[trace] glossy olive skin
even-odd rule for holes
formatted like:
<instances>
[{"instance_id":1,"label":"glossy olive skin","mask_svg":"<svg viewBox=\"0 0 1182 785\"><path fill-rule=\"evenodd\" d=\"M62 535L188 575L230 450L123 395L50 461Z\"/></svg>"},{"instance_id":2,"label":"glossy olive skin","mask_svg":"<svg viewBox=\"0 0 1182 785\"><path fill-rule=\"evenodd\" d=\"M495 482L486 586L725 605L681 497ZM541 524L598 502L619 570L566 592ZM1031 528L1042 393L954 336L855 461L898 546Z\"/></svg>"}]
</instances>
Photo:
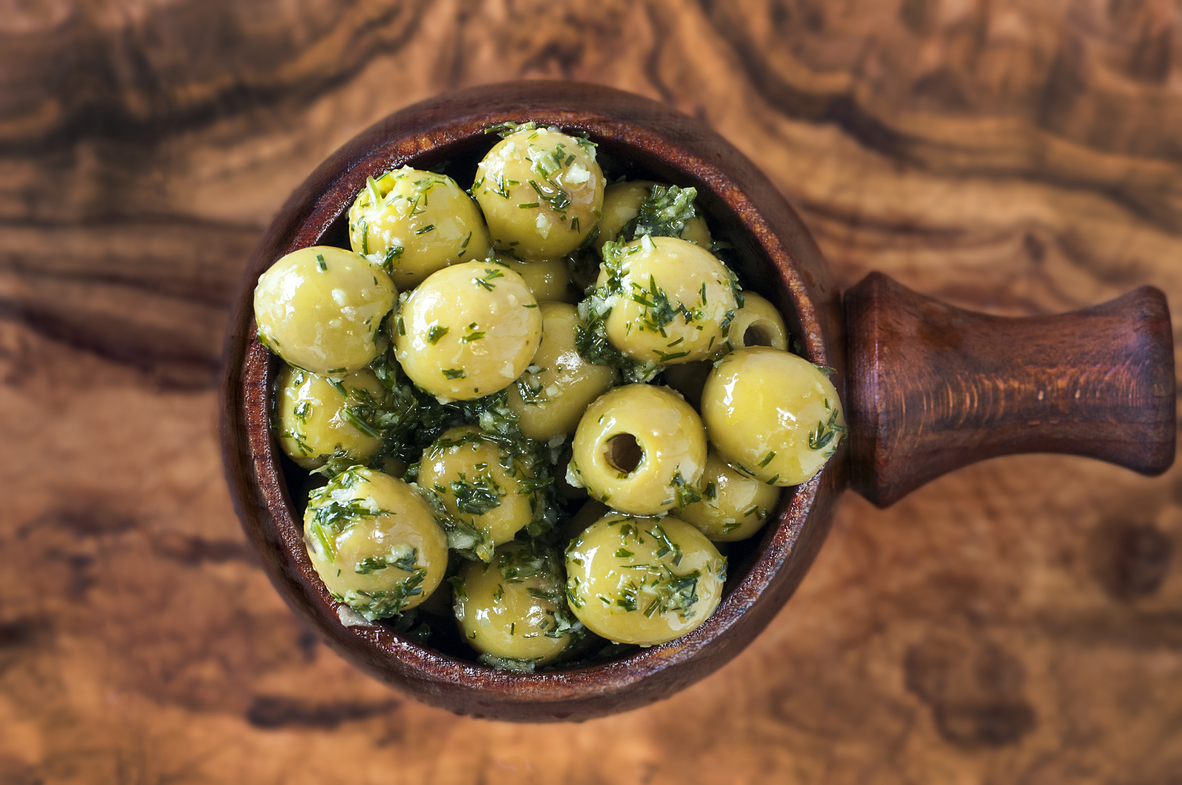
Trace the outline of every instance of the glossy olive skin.
<instances>
[{"instance_id":1,"label":"glossy olive skin","mask_svg":"<svg viewBox=\"0 0 1182 785\"><path fill-rule=\"evenodd\" d=\"M634 515L654 515L671 510L679 504L679 490L685 486L696 487L704 470L707 451L705 432L699 415L674 391L666 387L644 384L633 384L611 389L591 404L580 421L572 444L573 456L566 476L573 484L586 487L591 496L618 510ZM634 468L620 462L630 462L613 440L633 440L640 453Z\"/></svg>"},{"instance_id":2,"label":"glossy olive skin","mask_svg":"<svg viewBox=\"0 0 1182 785\"><path fill-rule=\"evenodd\" d=\"M599 234L595 241L596 249L601 252L605 242L616 239L622 228L630 221L637 216L644 201L649 198L652 186L658 184L652 181L637 180L615 183L607 186L604 193L603 216L599 223ZM697 215L686 223L680 237L708 249L713 242L704 217Z\"/></svg>"},{"instance_id":3,"label":"glossy olive skin","mask_svg":"<svg viewBox=\"0 0 1182 785\"><path fill-rule=\"evenodd\" d=\"M281 448L301 468L312 470L321 466L329 456L339 453L359 463L367 462L381 447L381 438L362 432L346 418L346 407L371 399L381 400L386 391L372 370L366 368L346 376L337 383L309 372L284 366L278 380L275 406L276 428Z\"/></svg>"},{"instance_id":4,"label":"glossy olive skin","mask_svg":"<svg viewBox=\"0 0 1182 785\"><path fill-rule=\"evenodd\" d=\"M529 478L523 465L503 451L493 442L483 438L476 426L458 426L447 431L423 453L418 474L418 485L425 490L435 492L449 513L468 523L483 533L493 547L511 540L516 533L531 521L536 498L534 494L523 490L523 485ZM483 501L484 496L472 496L471 486L465 496L465 483L476 486L477 491L496 495L496 501ZM486 508L485 512L474 512Z\"/></svg>"},{"instance_id":5,"label":"glossy olive skin","mask_svg":"<svg viewBox=\"0 0 1182 785\"><path fill-rule=\"evenodd\" d=\"M558 259L535 262L523 262L504 256L501 260L510 268L522 276L531 292L539 303L552 302L576 303L582 296L582 292L572 284L565 259Z\"/></svg>"},{"instance_id":6,"label":"glossy olive skin","mask_svg":"<svg viewBox=\"0 0 1182 785\"><path fill-rule=\"evenodd\" d=\"M433 274L403 299L392 330L397 360L412 381L427 392L451 400L467 400L495 393L511 384L528 367L541 339L542 317L535 299L522 277L503 265L483 261L453 265Z\"/></svg>"},{"instance_id":7,"label":"glossy olive skin","mask_svg":"<svg viewBox=\"0 0 1182 785\"><path fill-rule=\"evenodd\" d=\"M532 662L537 666L545 665L560 655L571 643L571 634L561 631L555 612L565 590L564 575L558 559L552 554L534 555L528 543L514 541L498 547L491 563L465 562L458 574L462 587L456 591L453 600L455 617L466 642L479 652L495 657Z\"/></svg>"},{"instance_id":8,"label":"glossy olive skin","mask_svg":"<svg viewBox=\"0 0 1182 785\"><path fill-rule=\"evenodd\" d=\"M728 343L733 350L753 346L769 346L785 352L788 348L788 334L783 318L772 303L754 292L742 291L743 305L737 312L728 329Z\"/></svg>"},{"instance_id":9,"label":"glossy olive skin","mask_svg":"<svg viewBox=\"0 0 1182 785\"><path fill-rule=\"evenodd\" d=\"M536 127L512 133L495 145L479 164L472 191L486 219L493 245L498 249L526 261L539 261L561 257L577 248L590 233L600 218L605 184L604 176L594 156L594 149L559 131Z\"/></svg>"},{"instance_id":10,"label":"glossy olive skin","mask_svg":"<svg viewBox=\"0 0 1182 785\"><path fill-rule=\"evenodd\" d=\"M698 487L703 499L675 511L674 515L692 525L714 542L729 542L743 540L758 532L771 517L779 497L780 489L741 474L720 458L715 450L709 450L705 471Z\"/></svg>"},{"instance_id":11,"label":"glossy olive skin","mask_svg":"<svg viewBox=\"0 0 1182 785\"><path fill-rule=\"evenodd\" d=\"M613 308L604 321L609 342L624 354L641 361L662 364L678 364L713 358L726 352L727 326L738 310L732 273L708 251L688 241L676 238L646 236L620 247L617 254L608 253L596 284ZM688 322L683 313L691 315Z\"/></svg>"},{"instance_id":12,"label":"glossy olive skin","mask_svg":"<svg viewBox=\"0 0 1182 785\"><path fill-rule=\"evenodd\" d=\"M370 620L386 617L419 605L437 589L443 579L448 560L446 535L436 522L429 506L407 483L383 473L359 467L353 467L332 480L325 488L312 494L304 516L304 541L313 566L330 593ZM409 593L393 613L387 597L401 588ZM333 520L333 512L347 509L342 525L334 526L322 521ZM400 559L416 568L409 571L392 564Z\"/></svg>"},{"instance_id":13,"label":"glossy olive skin","mask_svg":"<svg viewBox=\"0 0 1182 785\"><path fill-rule=\"evenodd\" d=\"M683 637L711 616L720 601L726 574L726 560L701 532L677 518L639 518L612 512L590 526L571 542L566 551L567 595L572 612L592 632L611 641L648 646Z\"/></svg>"},{"instance_id":14,"label":"glossy olive skin","mask_svg":"<svg viewBox=\"0 0 1182 785\"><path fill-rule=\"evenodd\" d=\"M450 177L432 172L403 167L376 178L358 193L349 211L349 240L353 250L384 266L397 287L404 290L414 287L435 271L459 262L483 259L489 250L489 238L483 217L469 196Z\"/></svg>"},{"instance_id":15,"label":"glossy olive skin","mask_svg":"<svg viewBox=\"0 0 1182 785\"><path fill-rule=\"evenodd\" d=\"M543 338L529 368L509 390L508 406L519 415L519 425L524 435L530 438L544 440L573 433L589 404L612 387L618 372L607 366L589 363L580 355L575 344L575 331L581 324L576 307L565 303L543 302L540 308L543 320Z\"/></svg>"},{"instance_id":16,"label":"glossy olive skin","mask_svg":"<svg viewBox=\"0 0 1182 785\"><path fill-rule=\"evenodd\" d=\"M260 276L254 292L254 312L260 341L289 364L323 376L339 377L365 367L385 349L386 343L379 333L379 327L394 305L397 292L387 273L361 256L345 249L327 246L314 246L294 251L281 258Z\"/></svg>"},{"instance_id":17,"label":"glossy olive skin","mask_svg":"<svg viewBox=\"0 0 1182 785\"><path fill-rule=\"evenodd\" d=\"M709 376L703 389L701 411L710 441L721 457L740 472L772 485L791 486L803 483L819 472L835 451L846 427L840 400L827 374L803 358L768 347L754 347L735 351L723 358Z\"/></svg>"}]
</instances>

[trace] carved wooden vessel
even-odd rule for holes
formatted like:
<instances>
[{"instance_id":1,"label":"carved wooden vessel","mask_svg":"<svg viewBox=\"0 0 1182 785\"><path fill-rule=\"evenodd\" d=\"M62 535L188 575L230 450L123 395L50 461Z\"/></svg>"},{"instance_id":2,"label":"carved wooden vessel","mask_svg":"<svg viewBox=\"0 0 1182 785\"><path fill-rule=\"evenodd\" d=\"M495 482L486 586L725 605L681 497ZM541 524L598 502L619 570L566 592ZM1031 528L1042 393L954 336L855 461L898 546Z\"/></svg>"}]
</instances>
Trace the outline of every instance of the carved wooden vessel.
<instances>
[{"instance_id":1,"label":"carved wooden vessel","mask_svg":"<svg viewBox=\"0 0 1182 785\"><path fill-rule=\"evenodd\" d=\"M741 153L698 121L652 101L603 87L527 81L478 88L436 98L394 114L356 137L321 165L291 196L255 251L236 302L227 343L221 405L225 470L244 528L283 598L344 656L381 680L427 703L464 714L527 721L583 719L636 708L661 698L709 674L739 652L762 630L800 582L826 534L834 501L848 485L883 507L940 474L981 459L1020 452L1064 452L1100 458L1148 474L1162 473L1173 461L1176 418L1172 336L1165 297L1148 286L1104 305L1063 316L1013 319L970 314L916 294L875 273L841 297L809 232L768 179ZM255 341L250 299L257 276L290 250L314 244L346 245L345 212L366 178L406 164L427 168L447 160L460 181L491 144L483 128L506 120L534 121L587 132L610 170L695 187L717 236L734 244L741 278L777 305L811 361L836 368L851 429L849 441L819 477L782 495L776 521L755 541L733 550L727 593L714 616L687 637L598 666L533 674L500 673L448 653L413 643L384 626L344 627L306 555L302 541L300 475L285 468L268 425L269 390L280 362Z\"/></svg>"}]
</instances>

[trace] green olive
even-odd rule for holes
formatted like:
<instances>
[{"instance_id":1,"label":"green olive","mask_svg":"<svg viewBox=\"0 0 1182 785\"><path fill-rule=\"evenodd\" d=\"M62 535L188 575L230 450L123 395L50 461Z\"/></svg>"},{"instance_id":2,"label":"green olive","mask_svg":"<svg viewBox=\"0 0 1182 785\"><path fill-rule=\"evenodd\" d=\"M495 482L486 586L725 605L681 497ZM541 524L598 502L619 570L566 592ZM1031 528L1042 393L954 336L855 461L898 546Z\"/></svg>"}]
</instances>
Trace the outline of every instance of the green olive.
<instances>
[{"instance_id":1,"label":"green olive","mask_svg":"<svg viewBox=\"0 0 1182 785\"><path fill-rule=\"evenodd\" d=\"M735 349L757 346L768 346L784 351L788 349L788 335L783 318L774 305L760 295L747 291L742 291L744 303L729 326L728 339L730 346Z\"/></svg>"},{"instance_id":2,"label":"green olive","mask_svg":"<svg viewBox=\"0 0 1182 785\"><path fill-rule=\"evenodd\" d=\"M711 540L717 542L727 542L743 540L755 534L770 518L779 497L779 489L741 474L725 463L714 450L710 449L700 486L702 499L675 512L676 516L697 528Z\"/></svg>"},{"instance_id":3,"label":"green olive","mask_svg":"<svg viewBox=\"0 0 1182 785\"><path fill-rule=\"evenodd\" d=\"M528 369L509 390L508 406L519 415L519 425L524 435L530 438L544 440L573 433L588 405L611 387L616 377L615 370L607 366L589 363L580 354L575 344L576 329L581 325L576 307L565 303L543 302L540 307L543 320L543 334L540 345Z\"/></svg>"},{"instance_id":4,"label":"green olive","mask_svg":"<svg viewBox=\"0 0 1182 785\"><path fill-rule=\"evenodd\" d=\"M738 310L732 273L708 251L688 241L675 238L645 236L607 253L596 285L611 309L604 320L608 341L624 354L641 361L667 365L710 359L726 351L727 327Z\"/></svg>"},{"instance_id":5,"label":"green olive","mask_svg":"<svg viewBox=\"0 0 1182 785\"><path fill-rule=\"evenodd\" d=\"M285 453L300 467L309 470L319 468L329 456L342 455L360 463L367 462L381 446L381 440L365 422L360 423L368 432L362 432L355 424L359 420L350 417L350 407L382 400L386 391L372 370L366 368L346 376L338 382L285 365L280 373L276 393L276 417L280 444Z\"/></svg>"},{"instance_id":6,"label":"green olive","mask_svg":"<svg viewBox=\"0 0 1182 785\"><path fill-rule=\"evenodd\" d=\"M545 128L526 128L508 136L493 147L479 164L472 192L484 213L494 246L523 260L536 261L559 258L577 248L595 227L601 214L605 181L595 157L594 147L559 131Z\"/></svg>"},{"instance_id":7,"label":"green olive","mask_svg":"<svg viewBox=\"0 0 1182 785\"><path fill-rule=\"evenodd\" d=\"M521 262L505 256L501 261L522 276L531 292L539 303L555 301L559 302L574 303L581 299L581 292L572 284L565 259L559 259L536 262Z\"/></svg>"},{"instance_id":8,"label":"green olive","mask_svg":"<svg viewBox=\"0 0 1182 785\"><path fill-rule=\"evenodd\" d=\"M446 535L436 522L430 506L406 483L383 473L353 466L310 495L304 518L304 540L311 563L331 594L369 620L391 617L420 604L436 590L443 578L448 560Z\"/></svg>"},{"instance_id":9,"label":"green olive","mask_svg":"<svg viewBox=\"0 0 1182 785\"><path fill-rule=\"evenodd\" d=\"M612 389L593 402L580 420L573 442L573 456L566 475L572 484L585 486L591 495L613 508L634 515L655 515L678 507L686 493L695 488L703 473L707 451L705 432L699 415L673 390L655 385L633 384Z\"/></svg>"},{"instance_id":10,"label":"green olive","mask_svg":"<svg viewBox=\"0 0 1182 785\"><path fill-rule=\"evenodd\" d=\"M454 596L454 612L461 632L471 646L485 655L540 666L551 662L571 644L571 620L566 615L564 576L557 555L543 550L536 553L529 543L514 541L498 547L491 563L465 562L458 575L462 588L457 589Z\"/></svg>"},{"instance_id":11,"label":"green olive","mask_svg":"<svg viewBox=\"0 0 1182 785\"><path fill-rule=\"evenodd\" d=\"M510 385L527 369L541 339L542 319L537 303L521 276L504 266L484 261L457 264L436 272L406 296L394 321L395 357L412 381L430 394L452 400L466 400L490 395Z\"/></svg>"},{"instance_id":12,"label":"green olive","mask_svg":"<svg viewBox=\"0 0 1182 785\"><path fill-rule=\"evenodd\" d=\"M648 646L679 638L694 630L713 614L720 600L726 576L726 560L701 532L677 518L638 518L611 512L582 532L566 549L567 594L572 612L592 632L614 642Z\"/></svg>"},{"instance_id":13,"label":"green olive","mask_svg":"<svg viewBox=\"0 0 1182 785\"><path fill-rule=\"evenodd\" d=\"M510 456L473 426L458 426L447 431L424 452L419 468L418 483L421 488L435 492L449 513L482 532L493 546L505 543L532 520L534 506L538 503L537 495L528 484L531 478L520 461Z\"/></svg>"},{"instance_id":14,"label":"green olive","mask_svg":"<svg viewBox=\"0 0 1182 785\"><path fill-rule=\"evenodd\" d=\"M404 167L371 180L358 194L349 211L349 236L352 249L385 267L395 284L403 290L414 287L435 271L459 262L483 259L489 250L488 232L481 213L466 192L449 177L431 172Z\"/></svg>"},{"instance_id":15,"label":"green olive","mask_svg":"<svg viewBox=\"0 0 1182 785\"><path fill-rule=\"evenodd\" d=\"M347 250L326 246L314 246L295 251L279 259L260 277L254 293L254 308L259 340L290 364L323 376L339 377L365 367L385 349L385 341L380 336L379 327L393 306L397 291L387 274L362 256Z\"/></svg>"},{"instance_id":16,"label":"green olive","mask_svg":"<svg viewBox=\"0 0 1182 785\"><path fill-rule=\"evenodd\" d=\"M801 357L769 347L753 347L736 351L723 358L709 376L703 389L701 411L709 439L723 459L742 473L771 485L792 486L805 482L817 473L834 453L845 431L845 423L838 395L826 372Z\"/></svg>"},{"instance_id":17,"label":"green olive","mask_svg":"<svg viewBox=\"0 0 1182 785\"><path fill-rule=\"evenodd\" d=\"M641 206L650 196L652 187L658 184L652 181L627 181L608 185L605 190L602 212L603 216L599 224L600 233L595 241L596 250L602 253L603 244L610 240L615 240L625 225L639 214ZM697 215L688 221L679 236L683 239L693 242L707 249L711 247L712 241L704 216Z\"/></svg>"}]
</instances>

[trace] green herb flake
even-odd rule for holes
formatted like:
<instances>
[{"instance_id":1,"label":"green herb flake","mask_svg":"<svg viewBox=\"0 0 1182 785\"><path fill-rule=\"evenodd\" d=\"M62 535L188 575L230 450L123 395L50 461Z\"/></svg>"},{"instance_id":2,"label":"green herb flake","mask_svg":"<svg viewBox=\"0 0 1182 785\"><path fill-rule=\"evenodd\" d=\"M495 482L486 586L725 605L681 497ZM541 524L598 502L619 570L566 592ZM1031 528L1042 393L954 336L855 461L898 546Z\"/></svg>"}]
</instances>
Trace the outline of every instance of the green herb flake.
<instances>
[{"instance_id":1,"label":"green herb flake","mask_svg":"<svg viewBox=\"0 0 1182 785\"><path fill-rule=\"evenodd\" d=\"M819 421L817 427L809 434L808 443L809 448L815 451L824 449L832 444L834 451L846 431L845 427L838 425L836 421L840 410L833 408L827 421Z\"/></svg>"},{"instance_id":2,"label":"green herb flake","mask_svg":"<svg viewBox=\"0 0 1182 785\"><path fill-rule=\"evenodd\" d=\"M680 472L676 471L672 479L672 485L676 491L677 503L677 508L684 508L702 499L702 494L694 487L685 481Z\"/></svg>"},{"instance_id":3,"label":"green herb flake","mask_svg":"<svg viewBox=\"0 0 1182 785\"><path fill-rule=\"evenodd\" d=\"M400 259L404 251L404 247L399 245L388 247L385 254L382 262L382 266L388 274L393 274L394 262Z\"/></svg>"},{"instance_id":4,"label":"green herb flake","mask_svg":"<svg viewBox=\"0 0 1182 785\"><path fill-rule=\"evenodd\" d=\"M491 281L504 277L503 271L493 268L485 268L485 275L481 278L473 278L472 282L490 292L494 291L495 285Z\"/></svg>"},{"instance_id":5,"label":"green herb flake","mask_svg":"<svg viewBox=\"0 0 1182 785\"><path fill-rule=\"evenodd\" d=\"M450 483L450 487L455 497L457 510L462 513L474 515L483 515L500 506L505 493L492 477L487 473L477 475L469 481L465 473L461 472L458 479Z\"/></svg>"}]
</instances>

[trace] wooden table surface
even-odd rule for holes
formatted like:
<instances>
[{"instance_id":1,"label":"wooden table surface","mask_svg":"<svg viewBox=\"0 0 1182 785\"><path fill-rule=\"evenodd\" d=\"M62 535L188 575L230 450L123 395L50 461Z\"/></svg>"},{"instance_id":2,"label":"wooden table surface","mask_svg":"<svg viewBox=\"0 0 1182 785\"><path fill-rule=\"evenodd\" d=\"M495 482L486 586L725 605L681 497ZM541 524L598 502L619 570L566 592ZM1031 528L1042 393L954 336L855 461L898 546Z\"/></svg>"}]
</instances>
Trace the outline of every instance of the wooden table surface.
<instances>
[{"instance_id":1,"label":"wooden table surface","mask_svg":"<svg viewBox=\"0 0 1182 785\"><path fill-rule=\"evenodd\" d=\"M1176 0L648 0L424 0L335 3L324 0L27 0L0 4L0 417L6 485L0 518L0 783L543 783L1182 783L1182 469L1154 479L1077 457L1029 456L985 462L935 481L884 512L847 493L827 543L797 594L753 646L712 677L654 707L579 725L520 726L458 718L404 699L344 664L291 616L248 550L226 490L218 448L215 391L228 306L251 248L287 194L334 148L385 114L454 87L535 76L600 82L652 97L703 119L750 156L797 206L846 287L873 269L957 305L997 314L1056 313L1098 303L1150 282L1182 308L1182 5Z\"/></svg>"}]
</instances>

